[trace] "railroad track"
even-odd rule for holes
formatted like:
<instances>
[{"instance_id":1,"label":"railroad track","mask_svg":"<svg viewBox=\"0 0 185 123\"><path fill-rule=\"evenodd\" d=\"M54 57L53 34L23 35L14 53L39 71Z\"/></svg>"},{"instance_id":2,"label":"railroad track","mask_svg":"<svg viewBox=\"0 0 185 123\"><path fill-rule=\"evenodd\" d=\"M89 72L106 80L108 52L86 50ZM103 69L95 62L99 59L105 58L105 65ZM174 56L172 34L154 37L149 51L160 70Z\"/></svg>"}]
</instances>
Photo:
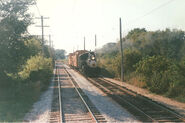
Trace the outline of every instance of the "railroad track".
<instances>
[{"instance_id":1,"label":"railroad track","mask_svg":"<svg viewBox=\"0 0 185 123\"><path fill-rule=\"evenodd\" d=\"M49 122L52 123L57 123L62 122L61 111L61 105L60 96L61 98L60 94L61 96L60 89L59 76L58 71L59 73L58 68L58 66L61 64L57 62L55 64L54 74L54 78L53 78L52 82L54 82L53 87L54 88L53 91L53 96L51 108L50 117Z\"/></svg>"},{"instance_id":2,"label":"railroad track","mask_svg":"<svg viewBox=\"0 0 185 123\"><path fill-rule=\"evenodd\" d=\"M143 122L185 122L185 118L174 111L154 101L140 95L134 92L112 82L104 79L102 78L86 78L93 84L100 89L110 97L118 103L124 108L126 109L132 114L139 120Z\"/></svg>"},{"instance_id":3,"label":"railroad track","mask_svg":"<svg viewBox=\"0 0 185 123\"><path fill-rule=\"evenodd\" d=\"M59 63L56 64L57 73L57 77L55 77L58 82L56 82L58 86L58 87L56 90L58 90L58 94L55 93L55 91L54 92L56 97L53 101L52 109L55 109L55 115L54 115L50 118L50 122L106 122L105 118L104 118L92 103L89 99L83 92L79 87L78 85L71 76L63 65Z\"/></svg>"}]
</instances>

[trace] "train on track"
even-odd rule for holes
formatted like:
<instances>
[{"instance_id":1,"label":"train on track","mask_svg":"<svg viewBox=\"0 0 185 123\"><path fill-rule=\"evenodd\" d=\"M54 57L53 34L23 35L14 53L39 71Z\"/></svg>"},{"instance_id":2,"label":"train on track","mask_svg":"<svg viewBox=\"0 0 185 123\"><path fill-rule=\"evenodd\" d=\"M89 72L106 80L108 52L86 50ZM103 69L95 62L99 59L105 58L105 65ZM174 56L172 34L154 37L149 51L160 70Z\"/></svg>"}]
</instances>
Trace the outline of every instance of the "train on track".
<instances>
[{"instance_id":1,"label":"train on track","mask_svg":"<svg viewBox=\"0 0 185 123\"><path fill-rule=\"evenodd\" d=\"M68 64L73 68L74 68L78 70L84 74L90 76L97 76L100 72L100 70L97 65L96 57L95 52L84 50L77 50L76 52L72 53L69 54L68 59Z\"/></svg>"}]
</instances>

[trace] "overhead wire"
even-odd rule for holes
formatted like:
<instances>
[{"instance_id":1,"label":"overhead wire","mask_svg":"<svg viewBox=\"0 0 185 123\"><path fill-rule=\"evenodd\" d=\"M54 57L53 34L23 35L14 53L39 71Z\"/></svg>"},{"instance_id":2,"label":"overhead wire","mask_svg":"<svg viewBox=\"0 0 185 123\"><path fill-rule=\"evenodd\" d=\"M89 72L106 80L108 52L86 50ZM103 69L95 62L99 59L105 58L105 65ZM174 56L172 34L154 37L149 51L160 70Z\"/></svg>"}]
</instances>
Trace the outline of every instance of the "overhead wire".
<instances>
[{"instance_id":1,"label":"overhead wire","mask_svg":"<svg viewBox=\"0 0 185 123\"><path fill-rule=\"evenodd\" d=\"M167 5L176 0L170 0L166 2L165 2L162 4L158 6L147 12L141 16L140 16L136 18L130 22L128 23L132 23L131 24L139 20L139 19L143 19L142 18L149 15L155 11L158 10Z\"/></svg>"},{"instance_id":2,"label":"overhead wire","mask_svg":"<svg viewBox=\"0 0 185 123\"><path fill-rule=\"evenodd\" d=\"M39 8L38 8L36 0L34 0L35 4L36 7L39 15L40 17L41 15Z\"/></svg>"},{"instance_id":3,"label":"overhead wire","mask_svg":"<svg viewBox=\"0 0 185 123\"><path fill-rule=\"evenodd\" d=\"M132 27L130 26L136 22L139 22L137 21L145 17L146 16L147 16L160 9L174 1L176 0L169 0L167 1L152 9L144 14L140 16L135 18L135 19L129 21L128 19L128 24L126 28L127 31L129 31L129 27Z\"/></svg>"}]
</instances>

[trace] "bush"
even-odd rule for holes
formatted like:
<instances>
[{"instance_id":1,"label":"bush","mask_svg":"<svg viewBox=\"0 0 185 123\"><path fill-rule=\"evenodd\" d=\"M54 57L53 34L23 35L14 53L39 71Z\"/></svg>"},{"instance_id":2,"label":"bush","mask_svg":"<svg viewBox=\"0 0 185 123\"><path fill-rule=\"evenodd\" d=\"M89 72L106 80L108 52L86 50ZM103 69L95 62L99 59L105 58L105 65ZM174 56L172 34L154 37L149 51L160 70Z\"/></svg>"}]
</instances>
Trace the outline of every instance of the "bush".
<instances>
[{"instance_id":1,"label":"bush","mask_svg":"<svg viewBox=\"0 0 185 123\"><path fill-rule=\"evenodd\" d=\"M172 97L183 96L185 97L185 89L184 91L185 85L185 66L184 62L185 64L185 59L181 59L183 60L179 63L177 64L173 64L172 67L171 65L168 71L168 75L170 83L168 94L168 96Z\"/></svg>"},{"instance_id":2,"label":"bush","mask_svg":"<svg viewBox=\"0 0 185 123\"><path fill-rule=\"evenodd\" d=\"M137 51L139 50L131 49L126 49L124 52L124 68L126 73L130 73L134 71L135 71L135 69L134 65L140 61L142 57L141 52Z\"/></svg>"},{"instance_id":3,"label":"bush","mask_svg":"<svg viewBox=\"0 0 185 123\"><path fill-rule=\"evenodd\" d=\"M39 73L38 72L39 70L48 71L48 74L51 74L52 72L52 59L50 58L46 58L41 55L35 55L37 56L32 56L31 58L27 60L26 64L22 66L23 68L23 70L22 71L18 73L20 77L24 80L28 78L33 78L31 79L38 78L35 76L38 76L35 72ZM29 76L32 75L32 77Z\"/></svg>"},{"instance_id":4,"label":"bush","mask_svg":"<svg viewBox=\"0 0 185 123\"><path fill-rule=\"evenodd\" d=\"M171 62L166 58L162 56L150 56L152 57L147 57L142 59L139 63L136 64L136 72L144 76L144 81L145 81L147 86L152 92L159 93L164 93L168 90L169 86L169 82L168 78L167 71L169 68L171 64Z\"/></svg>"},{"instance_id":5,"label":"bush","mask_svg":"<svg viewBox=\"0 0 185 123\"><path fill-rule=\"evenodd\" d=\"M107 54L102 57L99 63L99 64L102 69L104 75L108 75L112 77L120 78L121 68L121 54L119 53L109 53L111 54ZM131 72L135 71L135 67L134 66L141 58L142 57L140 52L138 50L132 49L126 49L124 52L124 63L123 61L124 67L124 73L127 74L131 73Z\"/></svg>"},{"instance_id":6,"label":"bush","mask_svg":"<svg viewBox=\"0 0 185 123\"><path fill-rule=\"evenodd\" d=\"M149 83L150 82L150 86L149 89L153 92L160 93L164 93L168 91L169 84L169 80L168 77L167 72L160 72L154 71L152 76L151 76L150 80L151 81L146 82Z\"/></svg>"},{"instance_id":7,"label":"bush","mask_svg":"<svg viewBox=\"0 0 185 123\"><path fill-rule=\"evenodd\" d=\"M140 52L136 50L132 49L128 49L124 50L124 57L123 55L124 60L123 65L124 69L124 73L125 75L128 74L133 73L131 72L135 71L135 67L134 66L141 58L142 57ZM112 59L112 70L114 71L115 75L115 76L120 78L121 74L120 76L121 70L121 55L119 52L116 57Z\"/></svg>"},{"instance_id":8,"label":"bush","mask_svg":"<svg viewBox=\"0 0 185 123\"><path fill-rule=\"evenodd\" d=\"M114 77L115 75L115 71L113 69L113 60L111 59L106 58L102 58L98 60L98 65L101 69L101 73L103 76L110 77Z\"/></svg>"}]
</instances>

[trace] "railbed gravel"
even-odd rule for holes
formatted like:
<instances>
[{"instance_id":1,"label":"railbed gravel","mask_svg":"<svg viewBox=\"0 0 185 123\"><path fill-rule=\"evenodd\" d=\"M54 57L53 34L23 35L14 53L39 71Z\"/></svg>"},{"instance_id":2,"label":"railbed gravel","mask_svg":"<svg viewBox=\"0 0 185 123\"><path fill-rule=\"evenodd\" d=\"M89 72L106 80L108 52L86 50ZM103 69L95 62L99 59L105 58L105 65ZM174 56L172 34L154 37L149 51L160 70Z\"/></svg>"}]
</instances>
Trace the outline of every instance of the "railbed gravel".
<instances>
[{"instance_id":1,"label":"railbed gravel","mask_svg":"<svg viewBox=\"0 0 185 123\"><path fill-rule=\"evenodd\" d=\"M65 65L68 71L74 79L78 84L82 90L89 98L96 107L104 117L107 122L117 122L121 123L126 122L139 122L136 118L124 109L114 101L108 97L102 92L97 88L89 82L82 76L78 73L71 69L67 66Z\"/></svg>"},{"instance_id":2,"label":"railbed gravel","mask_svg":"<svg viewBox=\"0 0 185 123\"><path fill-rule=\"evenodd\" d=\"M124 87L129 88L127 89L134 91L132 92L136 92L136 93L144 96L149 98L150 99L155 101L161 104L166 106L167 107L172 109L183 116L184 118L185 116L185 103L179 102L169 98L162 96L152 93L145 89L134 86L127 83L121 82L120 81L108 78L103 78L105 79L115 83Z\"/></svg>"},{"instance_id":3,"label":"railbed gravel","mask_svg":"<svg viewBox=\"0 0 185 123\"><path fill-rule=\"evenodd\" d=\"M34 103L33 107L30 112L27 113L24 118L24 122L42 123L46 123L49 122L51 107L52 102L53 90L53 83L52 81L48 89L49 90L47 90L41 95L40 100L35 103Z\"/></svg>"}]
</instances>

